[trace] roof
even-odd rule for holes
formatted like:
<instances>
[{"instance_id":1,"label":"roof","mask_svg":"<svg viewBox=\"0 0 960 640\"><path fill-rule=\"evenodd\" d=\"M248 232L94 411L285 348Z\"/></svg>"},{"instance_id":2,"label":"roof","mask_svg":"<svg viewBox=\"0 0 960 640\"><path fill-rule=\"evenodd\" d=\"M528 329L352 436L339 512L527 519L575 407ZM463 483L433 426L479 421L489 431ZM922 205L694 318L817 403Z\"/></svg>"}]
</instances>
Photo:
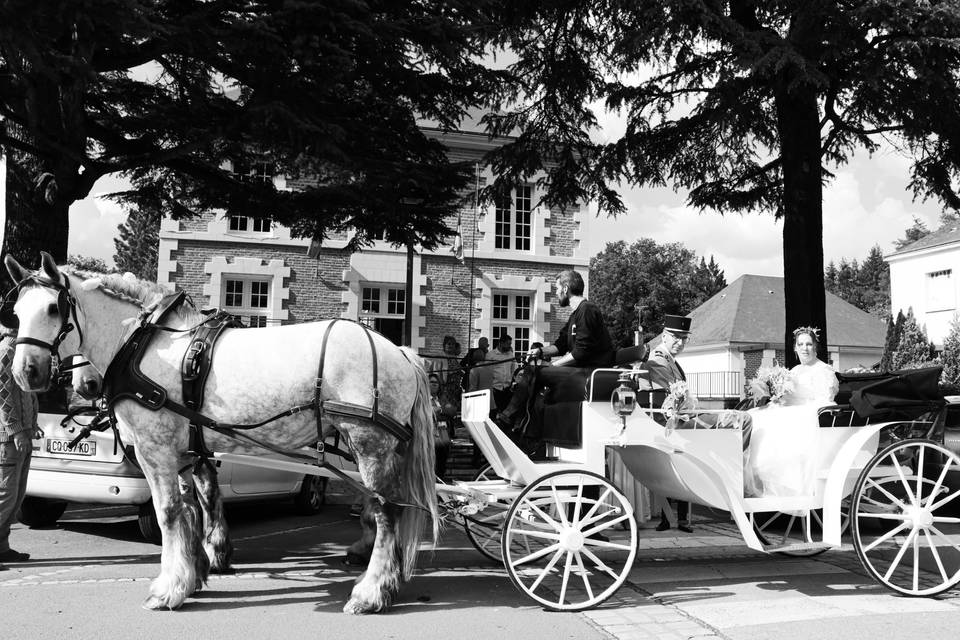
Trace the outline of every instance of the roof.
<instances>
[{"instance_id":1,"label":"roof","mask_svg":"<svg viewBox=\"0 0 960 640\"><path fill-rule=\"evenodd\" d=\"M949 223L887 256L890 257L912 252L923 249L954 243L960 243L960 224L955 222Z\"/></svg>"},{"instance_id":2,"label":"roof","mask_svg":"<svg viewBox=\"0 0 960 640\"><path fill-rule=\"evenodd\" d=\"M778 345L783 343L785 322L783 277L743 275L689 314L692 319L692 332L688 347L720 343L761 343ZM826 292L826 310L829 346L852 347L882 347L885 341L886 327L884 322L836 296Z\"/></svg>"}]
</instances>

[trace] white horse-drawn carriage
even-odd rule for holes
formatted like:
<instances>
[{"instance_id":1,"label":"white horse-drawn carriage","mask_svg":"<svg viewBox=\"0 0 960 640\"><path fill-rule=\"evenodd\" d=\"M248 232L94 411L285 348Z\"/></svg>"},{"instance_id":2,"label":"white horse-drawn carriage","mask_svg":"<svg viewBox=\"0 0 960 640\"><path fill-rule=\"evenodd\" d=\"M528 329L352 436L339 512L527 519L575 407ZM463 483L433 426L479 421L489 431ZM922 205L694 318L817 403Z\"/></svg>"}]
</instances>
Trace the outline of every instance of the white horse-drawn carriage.
<instances>
[{"instance_id":1,"label":"white horse-drawn carriage","mask_svg":"<svg viewBox=\"0 0 960 640\"><path fill-rule=\"evenodd\" d=\"M640 372L598 369L590 379L586 400L560 412L580 414L578 445L552 446L550 460L533 461L489 420L490 392L465 394L462 418L497 478L452 486L434 484L434 421L426 373L419 359L360 324L332 320L255 330L235 329L186 305L181 292L168 303L157 285L59 267L44 253L39 271L28 271L8 256L4 262L16 284L4 300L5 326L19 326L12 371L23 389L43 390L54 380L61 353L80 353L104 374L104 402L119 432L131 438L150 486L163 540L160 571L143 606L175 609L204 584L210 569L226 570L227 549L208 452L258 453L265 449L298 458L294 452L337 431L346 442L360 472L348 475L319 457L297 462L256 461L263 466L288 465L301 472L337 476L353 483L367 498L362 537L350 549L369 554L369 569L359 577L344 610L353 614L385 610L413 570L420 539L429 523L437 537L438 497L466 518L468 533L480 551L503 560L512 581L536 601L551 608L576 610L594 606L612 595L629 575L637 549L637 527L631 503L606 475L608 456L616 456L637 480L656 493L728 511L751 549L804 554L840 546L844 504L851 519L855 547L867 571L883 585L906 595L933 595L960 582L960 519L949 513L957 494L952 489L960 459L944 442L943 399L892 393L884 409L894 417L872 423L864 412L838 408L819 428L815 485L808 495L787 498L743 497L743 433L737 429L666 429L648 392L635 392L630 383ZM765 525L780 527L780 539L772 539ZM799 539L791 539L793 522L800 522Z\"/></svg>"},{"instance_id":2,"label":"white horse-drawn carriage","mask_svg":"<svg viewBox=\"0 0 960 640\"><path fill-rule=\"evenodd\" d=\"M904 595L934 595L960 582L960 519L950 513L956 495L949 483L960 469L960 458L943 443L944 403L896 398L884 413L898 417L884 420L868 417L847 405L821 409L814 485L810 495L783 497L744 497L743 434L739 428L669 429L651 392L634 392L630 380L644 375L642 371L596 370L588 383L586 399L580 406L581 447L549 447L547 460L533 461L489 418L490 398L487 390L463 395L462 420L491 465L481 480L460 484L454 495L474 503L464 508L468 536L484 555L502 560L513 583L535 601L553 609L577 610L595 606L613 594L629 575L637 549L637 525L631 503L606 471L615 456L636 480L660 496L678 498L727 512L751 550L792 555L812 555L839 546L849 518L855 548L868 574L885 586ZM732 412L713 411L714 420L699 420L700 424L737 423L716 418ZM611 395L611 379L621 384Z\"/></svg>"}]
</instances>

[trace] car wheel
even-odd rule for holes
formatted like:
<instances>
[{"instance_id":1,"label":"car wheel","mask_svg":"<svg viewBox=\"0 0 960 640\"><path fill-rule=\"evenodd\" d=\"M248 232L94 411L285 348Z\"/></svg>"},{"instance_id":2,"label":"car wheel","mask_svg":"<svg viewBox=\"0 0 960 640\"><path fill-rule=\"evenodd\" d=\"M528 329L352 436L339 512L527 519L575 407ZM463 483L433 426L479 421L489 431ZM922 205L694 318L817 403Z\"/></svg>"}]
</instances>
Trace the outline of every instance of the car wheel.
<instances>
[{"instance_id":1,"label":"car wheel","mask_svg":"<svg viewBox=\"0 0 960 640\"><path fill-rule=\"evenodd\" d=\"M162 544L162 536L161 531L154 508L152 500L139 506L138 524L141 534L146 540L155 544Z\"/></svg>"},{"instance_id":2,"label":"car wheel","mask_svg":"<svg viewBox=\"0 0 960 640\"><path fill-rule=\"evenodd\" d=\"M300 490L294 498L294 502L296 513L300 515L313 515L319 513L322 509L325 502L325 493L327 478L320 476L309 474L304 476Z\"/></svg>"},{"instance_id":3,"label":"car wheel","mask_svg":"<svg viewBox=\"0 0 960 640\"><path fill-rule=\"evenodd\" d=\"M27 496L24 500L17 514L18 521L31 528L46 527L54 525L63 514L67 506L66 501Z\"/></svg>"}]
</instances>

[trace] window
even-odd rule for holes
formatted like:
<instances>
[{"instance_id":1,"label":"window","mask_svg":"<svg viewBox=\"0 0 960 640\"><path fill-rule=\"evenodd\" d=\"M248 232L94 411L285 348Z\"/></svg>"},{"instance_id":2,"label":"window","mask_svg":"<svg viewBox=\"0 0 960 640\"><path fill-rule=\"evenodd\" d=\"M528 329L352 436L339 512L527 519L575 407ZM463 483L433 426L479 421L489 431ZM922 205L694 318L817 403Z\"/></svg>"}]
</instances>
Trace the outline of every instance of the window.
<instances>
[{"instance_id":1,"label":"window","mask_svg":"<svg viewBox=\"0 0 960 640\"><path fill-rule=\"evenodd\" d=\"M927 312L937 311L952 310L955 308L955 287L952 276L952 269L946 269L933 272L927 273L926 284L927 303L926 308Z\"/></svg>"},{"instance_id":2,"label":"window","mask_svg":"<svg viewBox=\"0 0 960 640\"><path fill-rule=\"evenodd\" d=\"M406 309L405 288L401 287L390 287L364 286L361 290L360 321L374 328L396 344L403 344L404 322Z\"/></svg>"},{"instance_id":3,"label":"window","mask_svg":"<svg viewBox=\"0 0 960 640\"><path fill-rule=\"evenodd\" d=\"M272 183L275 171L273 164L265 161L256 161L249 163L242 160L235 160L233 163L233 173L237 181L263 184Z\"/></svg>"},{"instance_id":4,"label":"window","mask_svg":"<svg viewBox=\"0 0 960 640\"><path fill-rule=\"evenodd\" d=\"M242 232L251 231L255 233L270 233L271 229L271 219L268 217L252 217L237 215L230 215L228 227L229 231L237 231Z\"/></svg>"},{"instance_id":5,"label":"window","mask_svg":"<svg viewBox=\"0 0 960 640\"><path fill-rule=\"evenodd\" d=\"M529 251L531 247L532 223L532 187L528 185L522 185L514 190L510 197L498 198L495 208L495 224L494 233L496 249Z\"/></svg>"},{"instance_id":6,"label":"window","mask_svg":"<svg viewBox=\"0 0 960 640\"><path fill-rule=\"evenodd\" d=\"M529 349L530 341L530 326L532 303L532 296L528 294L504 293L493 293L492 298L492 316L494 321L491 332L494 344L502 333L509 333L513 339L513 347L516 352L524 352Z\"/></svg>"},{"instance_id":7,"label":"window","mask_svg":"<svg viewBox=\"0 0 960 640\"><path fill-rule=\"evenodd\" d=\"M259 327L266 326L268 322L268 315L266 311L269 307L269 293L270 281L262 279L241 278L234 276L225 276L222 291L222 307L240 321L252 327Z\"/></svg>"}]
</instances>

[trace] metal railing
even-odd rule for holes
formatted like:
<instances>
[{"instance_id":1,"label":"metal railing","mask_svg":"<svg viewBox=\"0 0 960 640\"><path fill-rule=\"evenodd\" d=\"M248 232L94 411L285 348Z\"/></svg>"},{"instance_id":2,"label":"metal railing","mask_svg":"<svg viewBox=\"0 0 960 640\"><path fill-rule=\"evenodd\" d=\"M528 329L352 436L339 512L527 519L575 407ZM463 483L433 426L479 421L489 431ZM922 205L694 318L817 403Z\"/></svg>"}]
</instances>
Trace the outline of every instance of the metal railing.
<instances>
[{"instance_id":1,"label":"metal railing","mask_svg":"<svg viewBox=\"0 0 960 640\"><path fill-rule=\"evenodd\" d=\"M739 371L716 371L712 372L687 372L686 376L689 389L697 398L735 398L741 396L744 388L743 373Z\"/></svg>"}]
</instances>

